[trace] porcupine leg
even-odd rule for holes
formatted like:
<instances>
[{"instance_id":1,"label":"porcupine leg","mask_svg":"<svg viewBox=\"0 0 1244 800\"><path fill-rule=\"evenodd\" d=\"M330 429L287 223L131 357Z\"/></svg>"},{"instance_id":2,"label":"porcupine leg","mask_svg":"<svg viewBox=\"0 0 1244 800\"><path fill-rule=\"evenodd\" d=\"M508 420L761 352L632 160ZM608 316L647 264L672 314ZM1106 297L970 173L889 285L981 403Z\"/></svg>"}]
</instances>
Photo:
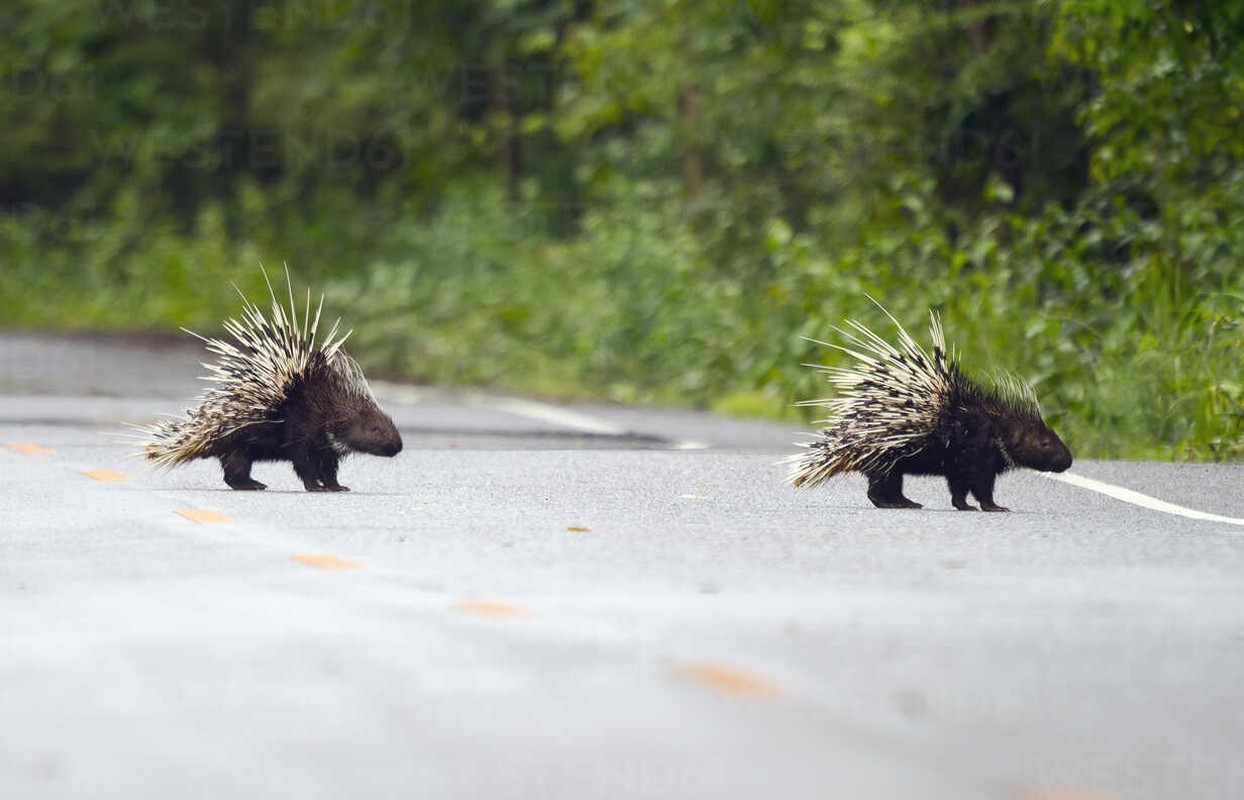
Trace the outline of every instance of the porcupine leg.
<instances>
[{"instance_id":1,"label":"porcupine leg","mask_svg":"<svg viewBox=\"0 0 1244 800\"><path fill-rule=\"evenodd\" d=\"M993 490L997 475L989 471L976 476L971 485L972 494L978 501L982 510L988 512L1008 512L1009 509L996 504L993 499Z\"/></svg>"},{"instance_id":2,"label":"porcupine leg","mask_svg":"<svg viewBox=\"0 0 1244 800\"><path fill-rule=\"evenodd\" d=\"M902 493L903 474L897 470L886 473L867 474L869 485L867 495L870 501L878 508L922 508L922 505L905 497Z\"/></svg>"},{"instance_id":3,"label":"porcupine leg","mask_svg":"<svg viewBox=\"0 0 1244 800\"><path fill-rule=\"evenodd\" d=\"M251 478L250 473L253 459L243 450L233 450L218 457L224 472L224 479L228 486L235 490L263 490L268 487L262 483Z\"/></svg>"},{"instance_id":4,"label":"porcupine leg","mask_svg":"<svg viewBox=\"0 0 1244 800\"><path fill-rule=\"evenodd\" d=\"M963 511L977 511L977 507L968 502L967 497L970 488L971 482L967 476L960 474L947 474L947 479L954 508Z\"/></svg>"},{"instance_id":5,"label":"porcupine leg","mask_svg":"<svg viewBox=\"0 0 1244 800\"><path fill-rule=\"evenodd\" d=\"M337 474L340 460L336 453L331 450L326 450L314 454L312 460L315 465L318 478L324 491L345 492L350 491L349 487L344 486L338 483Z\"/></svg>"},{"instance_id":6,"label":"porcupine leg","mask_svg":"<svg viewBox=\"0 0 1244 800\"><path fill-rule=\"evenodd\" d=\"M305 490L309 492L317 492L326 491L319 481L319 472L318 467L308 448L304 446L297 446L290 449L288 456L298 477L303 481Z\"/></svg>"},{"instance_id":7,"label":"porcupine leg","mask_svg":"<svg viewBox=\"0 0 1244 800\"><path fill-rule=\"evenodd\" d=\"M297 475L303 482L307 492L334 492L349 491L348 487L341 486L337 481L336 476L339 458L332 450L316 450L300 447L289 454Z\"/></svg>"}]
</instances>

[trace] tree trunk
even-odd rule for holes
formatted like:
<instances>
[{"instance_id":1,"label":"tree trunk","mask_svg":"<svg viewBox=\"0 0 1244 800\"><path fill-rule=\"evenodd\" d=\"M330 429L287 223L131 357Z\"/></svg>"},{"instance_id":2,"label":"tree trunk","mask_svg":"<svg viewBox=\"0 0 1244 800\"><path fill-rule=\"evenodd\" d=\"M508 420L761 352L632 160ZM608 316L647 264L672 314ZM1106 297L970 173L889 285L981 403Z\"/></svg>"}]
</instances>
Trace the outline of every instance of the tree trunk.
<instances>
[{"instance_id":1,"label":"tree trunk","mask_svg":"<svg viewBox=\"0 0 1244 800\"><path fill-rule=\"evenodd\" d=\"M502 61L500 65L493 68L491 72L491 109L502 119L501 128L498 132L497 159L498 165L506 179L508 198L515 203L521 198L520 184L522 175L522 145L519 127L519 118L521 111L519 104L511 93L506 63Z\"/></svg>"},{"instance_id":2,"label":"tree trunk","mask_svg":"<svg viewBox=\"0 0 1244 800\"><path fill-rule=\"evenodd\" d=\"M687 143L682 155L682 166L685 184L690 197L697 197L701 192L705 181L703 155L699 142L700 118L700 93L698 87L693 85L684 88L679 95L679 117Z\"/></svg>"}]
</instances>

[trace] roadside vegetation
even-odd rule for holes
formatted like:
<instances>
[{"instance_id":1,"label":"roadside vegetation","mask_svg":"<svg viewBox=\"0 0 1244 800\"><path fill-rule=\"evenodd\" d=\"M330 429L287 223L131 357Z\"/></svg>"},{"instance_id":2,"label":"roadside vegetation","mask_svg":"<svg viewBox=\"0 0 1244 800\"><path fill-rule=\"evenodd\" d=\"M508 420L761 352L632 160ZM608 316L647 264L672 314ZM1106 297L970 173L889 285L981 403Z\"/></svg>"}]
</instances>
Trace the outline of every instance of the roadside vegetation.
<instances>
[{"instance_id":1,"label":"roadside vegetation","mask_svg":"<svg viewBox=\"0 0 1244 800\"><path fill-rule=\"evenodd\" d=\"M1066 1L709 0L465 0L457 2L14 0L0 17L12 33L0 45L0 114L7 134L0 148L0 326L39 329L213 330L239 307L231 283L254 296L263 291L259 263L327 292L329 310L354 328L351 349L372 373L565 397L690 405L743 414L798 417L794 401L824 395L823 378L800 364L834 362L836 353L803 337L826 339L845 317L887 326L871 295L923 339L929 309L937 310L969 369L1017 371L1034 382L1049 420L1080 456L1227 460L1244 456L1244 14L1236 4Z\"/></svg>"}]
</instances>

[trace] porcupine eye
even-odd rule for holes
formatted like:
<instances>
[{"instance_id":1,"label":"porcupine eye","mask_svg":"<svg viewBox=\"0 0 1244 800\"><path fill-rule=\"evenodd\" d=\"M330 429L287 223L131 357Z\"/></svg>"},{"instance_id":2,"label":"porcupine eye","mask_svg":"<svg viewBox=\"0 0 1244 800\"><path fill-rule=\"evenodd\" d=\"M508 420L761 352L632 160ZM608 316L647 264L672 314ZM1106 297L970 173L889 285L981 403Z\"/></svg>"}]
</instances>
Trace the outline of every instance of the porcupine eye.
<instances>
[{"instance_id":1,"label":"porcupine eye","mask_svg":"<svg viewBox=\"0 0 1244 800\"><path fill-rule=\"evenodd\" d=\"M1032 431L1029 437L1028 454L1022 454L1019 460L1027 465L1040 470L1059 472L1066 470L1072 463L1072 457L1066 446L1052 430L1045 426L1041 427Z\"/></svg>"}]
</instances>

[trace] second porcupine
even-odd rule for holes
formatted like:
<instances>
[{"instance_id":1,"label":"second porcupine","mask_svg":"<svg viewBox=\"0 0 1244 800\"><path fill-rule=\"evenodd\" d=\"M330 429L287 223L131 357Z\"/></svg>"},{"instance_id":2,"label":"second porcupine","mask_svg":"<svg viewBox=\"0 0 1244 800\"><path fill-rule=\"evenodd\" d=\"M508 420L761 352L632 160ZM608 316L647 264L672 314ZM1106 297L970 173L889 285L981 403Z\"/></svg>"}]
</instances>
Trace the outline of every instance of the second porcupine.
<instances>
[{"instance_id":1,"label":"second porcupine","mask_svg":"<svg viewBox=\"0 0 1244 800\"><path fill-rule=\"evenodd\" d=\"M852 356L858 363L845 367L821 367L839 392L835 397L801 404L826 407L830 413L816 439L807 445L808 451L791 459L794 464L788 480L796 487L816 485L841 472L862 472L868 479L868 499L879 508L921 508L902 493L904 474L939 475L946 477L955 509L976 510L966 499L970 491L984 511L1008 511L993 500L996 476L1012 468L1023 467L1058 473L1071 467L1072 454L1056 433L1045 424L1032 386L1016 376L1001 375L987 386L968 377L947 347L939 318L930 311L933 352L928 354L889 313L882 309L899 330L897 347L853 319L846 324L852 330L835 329L848 340L846 345L826 344Z\"/></svg>"},{"instance_id":2,"label":"second porcupine","mask_svg":"<svg viewBox=\"0 0 1244 800\"><path fill-rule=\"evenodd\" d=\"M352 451L390 457L402 451L402 439L391 418L378 405L357 363L341 348L350 333L338 335L338 323L317 343L317 330L323 303L322 296L312 319L310 291L300 319L287 270L288 310L282 305L268 282L272 304L270 317L243 296L244 310L240 317L223 323L234 342L199 336L219 361L205 365L213 374L205 379L216 383L186 415L138 429L149 438L143 453L148 460L169 468L199 458L219 458L227 485L236 490L261 490L268 487L249 475L254 461L290 461L307 491L348 492L336 479L340 460Z\"/></svg>"}]
</instances>

